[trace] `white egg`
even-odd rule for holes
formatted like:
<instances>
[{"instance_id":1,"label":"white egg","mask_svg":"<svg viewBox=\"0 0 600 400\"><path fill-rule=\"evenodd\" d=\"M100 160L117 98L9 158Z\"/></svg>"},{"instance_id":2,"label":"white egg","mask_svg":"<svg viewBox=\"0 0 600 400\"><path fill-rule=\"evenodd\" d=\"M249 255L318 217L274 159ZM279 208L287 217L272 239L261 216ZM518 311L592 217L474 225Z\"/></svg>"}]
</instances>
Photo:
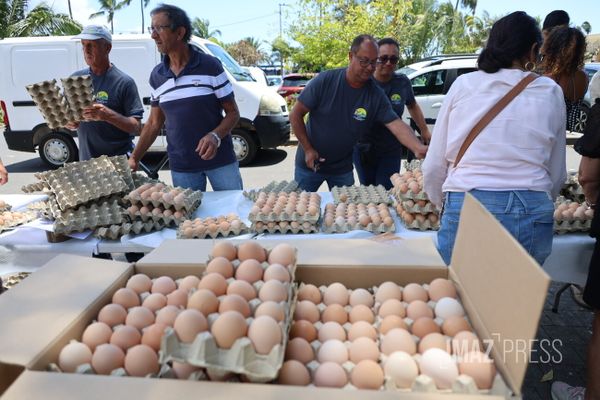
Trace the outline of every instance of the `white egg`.
<instances>
[{"instance_id":1,"label":"white egg","mask_svg":"<svg viewBox=\"0 0 600 400\"><path fill-rule=\"evenodd\" d=\"M440 318L445 319L452 316L458 316L460 317L465 315L464 309L460 303L456 299L449 297L444 297L439 300L436 304L435 309L435 315Z\"/></svg>"},{"instance_id":2,"label":"white egg","mask_svg":"<svg viewBox=\"0 0 600 400\"><path fill-rule=\"evenodd\" d=\"M428 376L433 379L438 389L450 389L454 381L457 379L459 374L457 365L454 359L446 351L436 348L431 348L423 354L420 360L420 369L422 374Z\"/></svg>"}]
</instances>

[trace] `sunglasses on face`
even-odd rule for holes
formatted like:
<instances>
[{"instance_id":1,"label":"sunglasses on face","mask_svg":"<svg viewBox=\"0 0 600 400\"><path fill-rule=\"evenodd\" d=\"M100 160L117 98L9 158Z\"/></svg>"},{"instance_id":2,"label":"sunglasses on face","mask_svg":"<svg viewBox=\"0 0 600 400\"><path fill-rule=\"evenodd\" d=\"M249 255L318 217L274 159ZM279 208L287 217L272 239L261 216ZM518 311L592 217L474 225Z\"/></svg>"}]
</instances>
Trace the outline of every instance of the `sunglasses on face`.
<instances>
[{"instance_id":1,"label":"sunglasses on face","mask_svg":"<svg viewBox=\"0 0 600 400\"><path fill-rule=\"evenodd\" d=\"M361 67L365 68L369 66L375 67L377 62L378 61L371 61L367 58L360 57L356 57Z\"/></svg>"},{"instance_id":2,"label":"sunglasses on face","mask_svg":"<svg viewBox=\"0 0 600 400\"><path fill-rule=\"evenodd\" d=\"M390 56L382 56L377 59L377 63L380 64L385 64L389 62L393 65L396 65L399 61L399 57L394 56L388 57Z\"/></svg>"}]
</instances>

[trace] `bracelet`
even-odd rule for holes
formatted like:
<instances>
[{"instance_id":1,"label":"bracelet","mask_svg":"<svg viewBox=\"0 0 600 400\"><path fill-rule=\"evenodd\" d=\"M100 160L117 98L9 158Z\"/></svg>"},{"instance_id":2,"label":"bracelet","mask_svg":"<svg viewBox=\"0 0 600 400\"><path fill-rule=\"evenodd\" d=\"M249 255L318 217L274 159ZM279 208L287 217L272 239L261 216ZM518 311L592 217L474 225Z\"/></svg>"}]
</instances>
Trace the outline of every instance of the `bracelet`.
<instances>
[{"instance_id":1,"label":"bracelet","mask_svg":"<svg viewBox=\"0 0 600 400\"><path fill-rule=\"evenodd\" d=\"M594 209L596 207L596 203L589 203L586 199L585 204L586 206L592 209Z\"/></svg>"},{"instance_id":2,"label":"bracelet","mask_svg":"<svg viewBox=\"0 0 600 400\"><path fill-rule=\"evenodd\" d=\"M212 131L208 133L213 136L217 141L217 148L219 148L221 143L221 139L217 133L213 131Z\"/></svg>"}]
</instances>

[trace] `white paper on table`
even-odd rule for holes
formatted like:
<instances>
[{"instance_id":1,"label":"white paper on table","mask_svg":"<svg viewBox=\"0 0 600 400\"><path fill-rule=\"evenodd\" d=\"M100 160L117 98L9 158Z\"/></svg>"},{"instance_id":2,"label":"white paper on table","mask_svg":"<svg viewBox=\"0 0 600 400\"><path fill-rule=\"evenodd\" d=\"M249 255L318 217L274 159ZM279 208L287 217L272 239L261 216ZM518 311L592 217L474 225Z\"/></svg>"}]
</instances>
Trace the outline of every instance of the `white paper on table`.
<instances>
[{"instance_id":1,"label":"white paper on table","mask_svg":"<svg viewBox=\"0 0 600 400\"><path fill-rule=\"evenodd\" d=\"M166 228L159 231L136 235L134 236L130 235L126 235L121 238L121 243L126 244L130 243L147 247L154 248L158 247L164 240L176 238L176 229Z\"/></svg>"},{"instance_id":2,"label":"white paper on table","mask_svg":"<svg viewBox=\"0 0 600 400\"><path fill-rule=\"evenodd\" d=\"M40 229L49 232L54 232L53 222L49 220L45 219L37 218L39 219L34 220L22 225L21 225L16 228L22 227L26 227ZM70 237L81 240L85 240L92 234L92 230L89 229L82 232L73 232L66 235Z\"/></svg>"}]
</instances>

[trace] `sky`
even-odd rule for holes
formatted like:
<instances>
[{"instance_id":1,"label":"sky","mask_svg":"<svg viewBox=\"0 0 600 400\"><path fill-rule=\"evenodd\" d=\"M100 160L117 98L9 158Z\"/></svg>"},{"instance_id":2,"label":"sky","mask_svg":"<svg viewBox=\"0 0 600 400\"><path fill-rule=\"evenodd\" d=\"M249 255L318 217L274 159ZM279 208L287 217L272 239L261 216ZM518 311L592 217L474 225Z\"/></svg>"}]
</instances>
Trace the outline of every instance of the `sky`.
<instances>
[{"instance_id":1,"label":"sky","mask_svg":"<svg viewBox=\"0 0 600 400\"><path fill-rule=\"evenodd\" d=\"M191 18L198 17L209 20L211 30L219 29L222 35L217 37L222 41L228 43L250 36L269 43L279 35L280 16L279 11L281 3L282 16L281 20L284 36L286 23L291 20L297 9L297 0L171 0L171 2L185 10ZM504 15L513 11L522 10L535 17L539 16L542 20L552 10L563 9L571 15L571 24L577 26L587 20L592 26L592 33L600 33L600 12L598 12L598 0L478 0L476 15L480 16L486 10L491 17ZM141 0L132 0L131 5L115 13L114 24L116 33L139 33L141 29ZM71 0L74 19L85 25L91 23L109 25L103 16L90 20L89 15L99 10L99 2L95 0ZM44 0L57 12L68 13L68 0ZM149 13L160 2L169 2L169 0L151 0L145 11L145 26L149 25ZM42 0L29 0L31 9Z\"/></svg>"}]
</instances>

